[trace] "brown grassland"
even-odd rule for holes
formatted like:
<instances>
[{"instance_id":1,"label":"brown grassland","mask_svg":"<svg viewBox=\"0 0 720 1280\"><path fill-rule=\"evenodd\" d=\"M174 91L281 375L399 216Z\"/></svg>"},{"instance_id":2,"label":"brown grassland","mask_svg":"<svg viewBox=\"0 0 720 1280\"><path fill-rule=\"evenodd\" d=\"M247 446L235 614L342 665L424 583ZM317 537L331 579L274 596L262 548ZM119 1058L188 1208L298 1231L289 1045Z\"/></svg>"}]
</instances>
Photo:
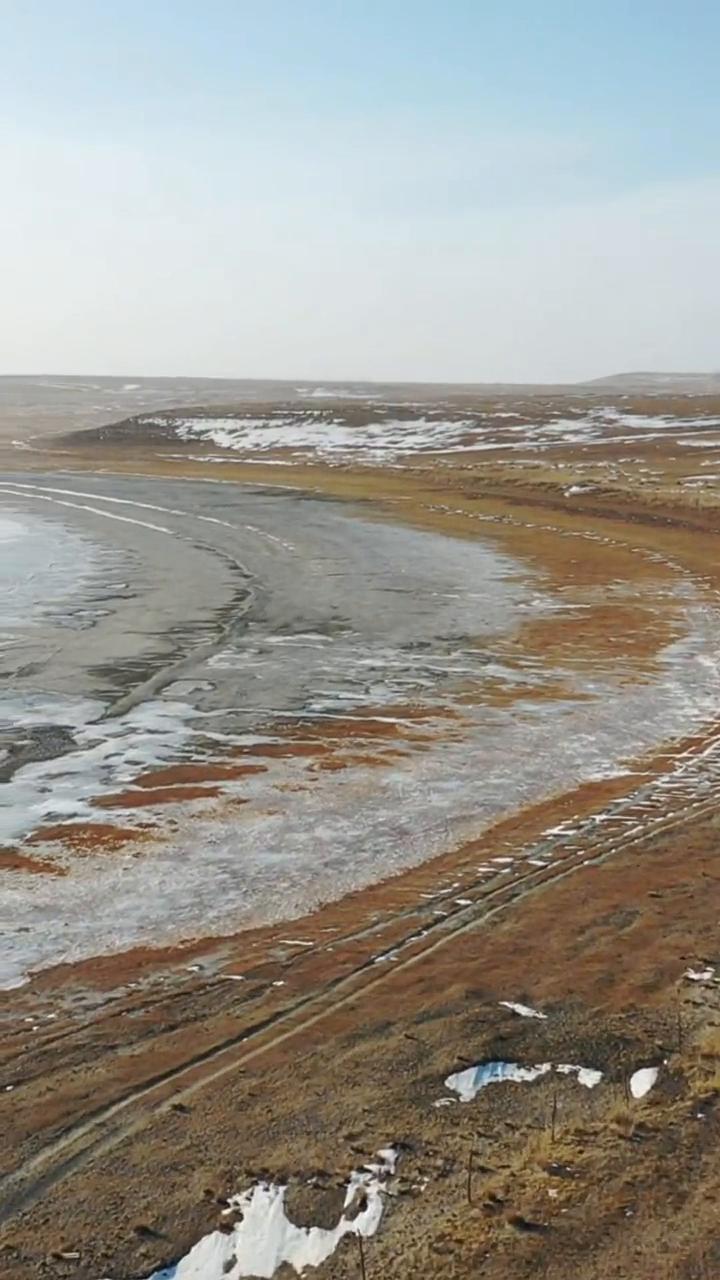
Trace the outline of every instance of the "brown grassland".
<instances>
[{"instance_id":1,"label":"brown grassland","mask_svg":"<svg viewBox=\"0 0 720 1280\"><path fill-rule=\"evenodd\" d=\"M548 828L570 816L600 813L645 779L661 776L676 755L715 740L718 724L634 763L636 772L588 784L518 812L459 849L292 922L158 950L141 949L47 970L6 998L0 1064L0 1273L9 1280L131 1280L177 1258L220 1222L225 1198L260 1177L288 1183L287 1209L296 1222L333 1224L347 1173L390 1142L401 1149L380 1232L364 1245L365 1280L527 1280L715 1280L720 1274L717 1204L720 1193L720 805L715 794L670 807L631 839L611 824L560 865L521 864L480 884L476 866L500 851L532 852ZM697 450L650 440L619 465L615 445L502 456L502 452L411 459L401 468L193 461L174 443L125 448L106 438L72 453L72 467L289 485L362 505L374 519L406 522L459 538L483 537L532 564L543 580L568 591L621 581L637 588L619 603L599 603L579 617L529 622L507 641L507 664L540 653L571 668L625 668L633 678L658 672L658 655L683 629L675 608L656 609L673 562L710 598L720 589L720 489L685 484L698 468ZM127 839L156 837L141 811L150 802L222 798L222 780L261 772L273 754L298 754L319 771L398 759L427 714L409 706L403 731L357 715L286 731L282 742L242 750L232 759L157 769L101 803L122 810L123 827L73 824L46 829L18 850L0 850L0 871L63 874L63 850L101 849L108 858ZM602 1084L590 1091L567 1075L487 1088L472 1102L435 1106L450 1072L494 1060L585 1064L603 1071ZM361 1277L357 1242L351 1235L316 1275L333 1280ZM24 469L70 465L59 441L21 457ZM633 1099L628 1078L647 1064L660 1066L658 1084L645 1098ZM464 690L467 702L526 696L521 680L514 694L487 683ZM546 1021L518 1017L498 1003L522 1000L548 1014ZM438 736L456 731L455 716L439 706L429 725ZM644 412L686 412L682 398L636 403ZM688 981L685 969L718 964L718 980ZM694 397L694 409L718 413L720 400ZM567 487L590 478L596 487L568 498Z\"/></svg>"}]
</instances>

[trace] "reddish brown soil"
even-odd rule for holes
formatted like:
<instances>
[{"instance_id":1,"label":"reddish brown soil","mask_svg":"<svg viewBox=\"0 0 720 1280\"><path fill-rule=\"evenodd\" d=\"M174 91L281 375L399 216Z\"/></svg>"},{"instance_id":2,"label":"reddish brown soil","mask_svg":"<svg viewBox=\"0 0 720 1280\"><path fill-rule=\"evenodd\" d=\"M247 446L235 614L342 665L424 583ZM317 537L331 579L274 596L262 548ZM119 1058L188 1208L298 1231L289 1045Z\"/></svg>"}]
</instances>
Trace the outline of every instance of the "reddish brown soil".
<instances>
[{"instance_id":1,"label":"reddish brown soil","mask_svg":"<svg viewBox=\"0 0 720 1280\"><path fill-rule=\"evenodd\" d=\"M372 755L359 753L333 756L328 758L322 759L313 767L320 771L336 771L353 767L370 768L378 768L385 767L390 760L404 758L408 753L400 751L385 751L379 755Z\"/></svg>"},{"instance_id":2,"label":"reddish brown soil","mask_svg":"<svg viewBox=\"0 0 720 1280\"><path fill-rule=\"evenodd\" d=\"M663 649L683 635L682 618L678 609L676 618L666 606L661 615L656 607L634 602L628 605L615 603L588 607L577 617L538 619L524 625L508 646L511 655L514 647L523 653L536 652L544 654L549 665L584 666L591 662L599 668L620 661L649 668L650 661L657 659Z\"/></svg>"},{"instance_id":3,"label":"reddish brown soil","mask_svg":"<svg viewBox=\"0 0 720 1280\"><path fill-rule=\"evenodd\" d=\"M356 715L346 715L309 723L305 720L301 727L289 727L286 731L291 739L296 732L304 738L312 739L314 735L324 743L338 741L368 739L402 739L413 742L423 742L423 735L412 731L407 725L396 723L389 719L373 719ZM394 709L385 708L385 716L394 715Z\"/></svg>"},{"instance_id":4,"label":"reddish brown soil","mask_svg":"<svg viewBox=\"0 0 720 1280\"><path fill-rule=\"evenodd\" d=\"M120 827L107 823L85 823L70 823L51 825L39 828L27 839L27 845L54 843L59 843L70 849L75 853L92 853L113 852L129 844L141 843L152 839L152 828Z\"/></svg>"},{"instance_id":5,"label":"reddish brown soil","mask_svg":"<svg viewBox=\"0 0 720 1280\"><path fill-rule=\"evenodd\" d=\"M0 871L20 871L31 874L66 875L65 870L49 861L31 857L11 848L0 848Z\"/></svg>"},{"instance_id":6,"label":"reddish brown soil","mask_svg":"<svg viewBox=\"0 0 720 1280\"><path fill-rule=\"evenodd\" d=\"M266 766L258 765L238 765L221 762L203 762L179 764L151 771L137 777L133 782L133 786L152 789L156 788L175 787L195 783L200 784L235 780L266 771Z\"/></svg>"},{"instance_id":7,"label":"reddish brown soil","mask_svg":"<svg viewBox=\"0 0 720 1280\"><path fill-rule=\"evenodd\" d=\"M153 789L140 787L117 793L103 795L95 798L92 803L99 808L129 808L139 808L147 806L164 805L185 802L200 799L210 799L221 794L220 786L179 785L177 786L164 786Z\"/></svg>"},{"instance_id":8,"label":"reddish brown soil","mask_svg":"<svg viewBox=\"0 0 720 1280\"><path fill-rule=\"evenodd\" d=\"M239 756L245 757L249 756L274 759L314 757L328 753L334 749L328 745L311 741L303 741L294 740L264 743L259 743L235 748L235 753Z\"/></svg>"}]
</instances>

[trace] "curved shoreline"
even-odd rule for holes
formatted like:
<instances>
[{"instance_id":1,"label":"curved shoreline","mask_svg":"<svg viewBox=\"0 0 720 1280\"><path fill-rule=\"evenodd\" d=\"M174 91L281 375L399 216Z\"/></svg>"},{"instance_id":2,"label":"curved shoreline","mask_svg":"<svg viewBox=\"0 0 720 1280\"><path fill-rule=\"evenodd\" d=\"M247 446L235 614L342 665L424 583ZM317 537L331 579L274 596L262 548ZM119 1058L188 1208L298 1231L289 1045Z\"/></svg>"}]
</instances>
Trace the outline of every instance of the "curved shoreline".
<instances>
[{"instance_id":1,"label":"curved shoreline","mask_svg":"<svg viewBox=\"0 0 720 1280\"><path fill-rule=\"evenodd\" d=\"M437 693L423 692L416 707L426 706L430 719L425 726L415 719L404 725L402 706L399 717L392 698L378 709L380 722L385 718L393 731L383 743L374 742L368 752L367 691L358 700L348 685L348 694L323 706L321 701L311 711L300 703L284 719L277 707L269 718L261 706L250 719L246 712L233 727L235 714L224 711L217 680L224 673L214 665L217 644L206 650L201 645L171 673L174 677L186 676L185 685L216 686L209 703L200 714L201 702L184 712L179 703L177 729L172 720L165 719L172 735L154 763L172 767L183 760L197 760L197 786L138 791L133 771L125 766L125 792L103 797L102 787L92 790L74 815L66 814L68 841L62 839L62 829L51 815L42 821L38 835L32 842L32 852L54 859L67 878L62 885L55 880L51 892L40 879L34 878L28 890L30 915L22 926L33 928L31 901L47 919L51 902L56 912L64 900L76 920L72 953L78 960L97 953L97 943L78 947L85 928L81 922L96 915L91 905L96 886L103 899L109 894L114 901L119 892L126 903L125 915L130 920L134 911L132 904L141 884L140 901L150 901L159 881L163 886L163 899L174 900L180 913L173 913L172 931L158 934L158 923L149 922L136 937L127 932L113 943L115 949L122 950L135 942L150 947L180 942L182 937L205 936L209 931L220 934L240 927L251 928L272 919L292 919L302 914L313 903L327 901L327 892L319 888L323 878L332 875L335 897L357 890L378 877L381 880L403 868L436 857L446 848L459 844L501 819L511 810L539 802L543 795L558 793L562 777L578 782L600 771L612 776L625 756L651 751L656 743L698 726L713 712L714 674L709 669L703 685L702 674L695 679L692 654L687 671L693 680L673 712L669 684L663 695L669 709L663 711L660 703L658 724L665 728L641 731L642 714L636 716L635 736L626 732L624 739L612 727L612 717L598 720L592 703L602 706L602 698L609 696L614 677L610 676L624 649L621 668L624 672L621 703L626 716L634 680L641 683L637 686L643 697L641 684L663 679L663 664L657 665L664 646L668 654L672 652L673 629L662 632L667 620L672 617L672 583L679 572L680 595L674 624L676 641L683 635L683 612L689 607L683 593L688 593L680 566L656 550L645 551L636 544L630 552L614 537L594 535L586 529L581 535L596 547L597 567L592 569L591 579L599 573L602 583L622 564L630 565L635 576L633 604L626 618L622 611L627 608L622 597L618 598L609 612L622 618L626 631L619 651L610 650L604 657L597 646L602 642L602 630L590 631L590 646L585 655L583 633L591 626L593 611L599 607L593 602L596 585L590 593L579 583L578 591L559 611L552 592L537 596L541 609L533 609L530 622L521 623L521 615L515 615L515 639L510 647L504 638L487 641L476 651L481 660L478 667L473 649L466 649L458 671L454 671L452 661L446 670L432 676L432 682L437 684ZM388 835L395 829L395 845L404 848L404 857L389 854L387 843L379 845L369 862L366 852L359 859L361 828L369 828L377 821L370 796L383 796L384 778L397 777L404 806L416 803L407 797L434 794L439 787L452 785L460 800L453 800L449 808L439 807L434 829L421 816L422 843L415 847L417 837L406 822L398 826L390 811L398 808L387 791ZM510 732L515 721L524 725L514 747L512 737L498 741L498 763L510 753L519 761L507 799L484 807L479 796L470 807L462 800L462 786L469 786L475 770L481 768L487 777L487 748L485 747L467 772L467 750L477 751L477 727L488 724L494 735ZM541 726L549 725L552 739L552 716L559 710L571 726L573 705L580 707L583 699L590 698L574 732L586 735L595 718L595 733L602 731L607 747L593 747L584 766L578 756L578 742L571 731L563 730L568 740L555 744L555 766L549 767L547 781L540 774L530 785L518 790L522 778L522 752L527 750ZM283 844L303 848L303 827L321 822L329 829L333 809L346 791L351 805L358 834L347 842L344 862L340 853L318 863L318 890L312 890L312 841L296 870L292 860L279 854ZM229 765L225 766L226 779L218 786L214 784L213 760L230 761L239 749L252 760L254 749L262 760L264 747L253 747L252 738L240 748L244 734L259 735L279 744L289 742L282 758L262 763L265 776L258 780L243 778L242 782L231 783ZM336 661L337 640L330 635L304 638L302 630L287 637L287 643L272 651L269 644L273 636L266 635L263 662L295 660L294 648L303 661L319 647L323 664ZM485 520L478 527L510 538L527 530L535 535L535 559L543 537L548 547L573 533L549 522L515 521L506 516L499 523ZM286 791L282 804L287 819L294 807L303 826L291 822L287 829L290 834L271 842L267 855L261 852L269 837L253 818L253 809L273 804L273 796ZM230 821L241 834L232 839L243 848L236 870L255 887L241 909L242 923L237 914L239 901L232 905L234 876L226 853L218 861L212 851L220 838L226 845ZM82 859L75 858L75 831L79 840L83 823L88 827L88 836L99 823L126 824L121 843L115 845L111 863L99 845L93 859L91 839L82 841ZM111 503L119 501L118 492L125 493L122 501L132 509L134 499L128 493L127 484L140 484L141 494L144 482L110 481L108 478L95 477L91 487L94 503L108 500L102 495L109 485L115 496L110 496ZM646 646L649 636L644 636L637 652L644 624L642 623L643 593L638 594L638 554L647 567L643 571L649 599L656 652ZM170 870L179 856L186 877L186 891L197 905L192 918L183 919L182 889L179 897L167 876L178 877ZM168 842L167 817L174 803L183 800L186 826L189 823L187 840L171 834ZM214 747L207 740L199 753L191 744L199 724L201 734L203 721L197 721L198 714L214 717ZM56 479L40 486L48 497L54 491L89 498L81 483ZM207 896L213 890L213 865L219 869L226 899L220 916ZM600 665L607 691L603 694L596 675L591 680L592 694L584 692L586 659ZM295 764L293 738L308 732L303 726L311 725L310 756L302 756ZM321 759L321 743L336 734L333 726L341 725L343 742L338 743L330 758ZM106 719L115 719L122 732L123 705L109 707L93 722L99 727ZM152 490L157 511L165 511L164 520L171 514L186 516L182 503L166 506L157 501L160 496L155 485ZM285 888L285 907L277 904L273 878L290 874ZM20 872L15 873L18 890L13 894L16 916L29 882L24 882ZM229 666L243 669L249 659L242 642L235 658L233 650ZM392 525L374 525L383 540L378 544L392 546ZM201 857L194 872L188 858L196 848L208 849L207 861ZM554 651L559 670L567 668L563 680L549 679ZM312 510L312 498L299 498L294 490L292 506L301 503L301 510ZM212 504L213 484L204 483L200 491L204 502ZM165 716L166 708L162 698L146 705L149 711L155 706ZM494 671L490 682L483 674L489 654L496 653L487 669ZM201 517L229 528L235 526L214 516ZM517 576L520 562L505 561L512 574ZM448 765L432 773L433 761L441 762L447 756ZM452 710L452 715L461 719L443 723L443 715ZM573 645L573 658L568 669L568 641ZM275 869L267 879L264 865L268 861ZM192 482L184 482L180 492L192 492ZM225 502L228 498L227 486L218 489ZM397 508L401 518L409 514L402 504ZM23 482L31 494L37 482ZM57 957L49 953L43 963L52 963ZM673 668L665 665L665 677L670 678ZM683 711L682 698L689 697L687 711ZM53 829L51 838L43 837L50 825ZM444 514L448 505L433 505ZM166 684L168 673L163 667L162 684ZM679 657L679 673L687 660ZM345 826L347 819L337 810L338 817ZM352 664L354 649L348 652L348 661ZM284 668L270 666L278 675ZM152 758L146 758L146 767L152 767ZM441 547L439 542L428 542L428 546ZM447 578L447 566L442 570L443 581ZM547 669L541 672L538 664L544 662ZM248 609L252 631L252 605ZM420 694L417 681L413 696ZM354 791L347 789L355 778ZM708 611L698 599L697 607ZM421 671L425 658L418 658ZM127 741L132 755L132 738ZM271 536L279 544L277 532ZM493 784L497 789L501 774ZM138 838L133 842L133 828ZM709 613L704 625L712 619ZM137 694L132 697L137 704Z\"/></svg>"}]
</instances>

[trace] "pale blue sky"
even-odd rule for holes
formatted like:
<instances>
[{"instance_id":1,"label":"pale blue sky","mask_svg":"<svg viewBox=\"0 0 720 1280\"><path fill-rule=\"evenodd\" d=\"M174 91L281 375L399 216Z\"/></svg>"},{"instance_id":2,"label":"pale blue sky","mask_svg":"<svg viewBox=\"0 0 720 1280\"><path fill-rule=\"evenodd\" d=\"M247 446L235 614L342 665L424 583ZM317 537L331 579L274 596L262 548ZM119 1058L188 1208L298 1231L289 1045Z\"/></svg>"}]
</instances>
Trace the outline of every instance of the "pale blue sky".
<instances>
[{"instance_id":1,"label":"pale blue sky","mask_svg":"<svg viewBox=\"0 0 720 1280\"><path fill-rule=\"evenodd\" d=\"M308 1L179 0L0 0L0 163L0 268L5 304L0 315L0 371L420 379L574 379L627 368L719 368L720 322L720 91L717 86L720 8L706 0L587 4L564 0Z\"/></svg>"}]
</instances>

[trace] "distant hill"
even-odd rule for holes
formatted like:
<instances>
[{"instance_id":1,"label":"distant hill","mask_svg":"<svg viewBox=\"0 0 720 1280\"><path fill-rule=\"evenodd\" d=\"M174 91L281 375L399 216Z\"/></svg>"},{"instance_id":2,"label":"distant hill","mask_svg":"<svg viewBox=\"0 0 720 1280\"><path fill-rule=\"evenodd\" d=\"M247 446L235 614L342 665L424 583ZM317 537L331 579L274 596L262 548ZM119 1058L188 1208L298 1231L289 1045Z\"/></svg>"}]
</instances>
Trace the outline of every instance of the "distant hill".
<instances>
[{"instance_id":1,"label":"distant hill","mask_svg":"<svg viewBox=\"0 0 720 1280\"><path fill-rule=\"evenodd\" d=\"M648 393L677 392L704 394L713 394L720 393L720 372L691 373L645 371L632 371L593 379L577 385L582 387L633 393Z\"/></svg>"}]
</instances>

